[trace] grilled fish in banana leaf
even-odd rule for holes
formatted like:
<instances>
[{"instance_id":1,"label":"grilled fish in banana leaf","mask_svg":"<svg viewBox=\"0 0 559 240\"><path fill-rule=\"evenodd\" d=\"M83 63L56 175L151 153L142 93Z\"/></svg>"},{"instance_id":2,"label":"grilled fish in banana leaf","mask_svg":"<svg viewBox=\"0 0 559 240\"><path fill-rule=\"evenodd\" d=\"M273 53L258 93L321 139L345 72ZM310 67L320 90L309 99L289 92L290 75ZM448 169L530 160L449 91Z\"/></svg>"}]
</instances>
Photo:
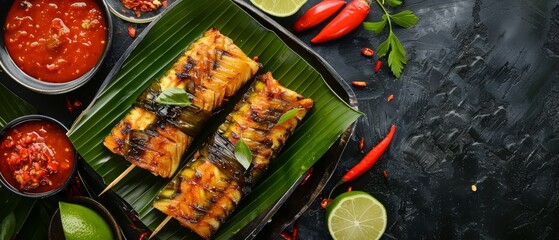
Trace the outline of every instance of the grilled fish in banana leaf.
<instances>
[{"instance_id":1,"label":"grilled fish in banana leaf","mask_svg":"<svg viewBox=\"0 0 559 240\"><path fill-rule=\"evenodd\" d=\"M204 238L210 238L234 210L242 197L250 192L251 187L261 179L266 169L299 123L313 106L313 101L293 91L282 86L272 77L271 72L258 77L244 96L241 102L236 105L234 111L228 115L226 122L221 125L217 133L210 137L189 163L163 188L153 204L155 208L176 219L182 224ZM234 152L235 145L241 137L252 152L253 160L249 168L245 170L241 164L236 160ZM299 109L295 116L278 125L279 117L292 109Z\"/></svg>"},{"instance_id":2,"label":"grilled fish in banana leaf","mask_svg":"<svg viewBox=\"0 0 559 240\"><path fill-rule=\"evenodd\" d=\"M240 48L235 45L231 39L221 34L215 29L210 29L204 33L202 37L192 44L170 69L159 79L151 84L136 100L135 104L125 117L114 127L103 143L113 153L124 156L126 160L157 175L164 177L171 177L177 169L182 155L192 140L201 130L214 111L220 108L225 99L235 94L237 90L256 74L260 65L244 54ZM170 88L180 88L186 91L192 104L184 107L161 104L155 101L160 94Z\"/></svg>"}]
</instances>

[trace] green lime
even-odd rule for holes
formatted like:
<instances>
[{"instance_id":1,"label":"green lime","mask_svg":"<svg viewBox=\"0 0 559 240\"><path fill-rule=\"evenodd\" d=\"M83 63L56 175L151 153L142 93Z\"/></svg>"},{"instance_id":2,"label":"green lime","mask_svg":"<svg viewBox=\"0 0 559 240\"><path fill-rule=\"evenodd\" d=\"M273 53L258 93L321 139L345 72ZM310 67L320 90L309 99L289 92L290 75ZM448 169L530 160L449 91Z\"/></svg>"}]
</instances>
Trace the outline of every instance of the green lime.
<instances>
[{"instance_id":1,"label":"green lime","mask_svg":"<svg viewBox=\"0 0 559 240\"><path fill-rule=\"evenodd\" d=\"M91 209L80 205L62 202L59 202L59 206L62 224L66 240L88 240L113 239L112 230L102 216Z\"/></svg>"},{"instance_id":2,"label":"green lime","mask_svg":"<svg viewBox=\"0 0 559 240\"><path fill-rule=\"evenodd\" d=\"M327 209L327 221L329 232L334 239L368 240L373 239L379 239L383 234L385 230L387 222L387 217L385 208L380 202L366 192L356 191L350 191L342 194L334 199Z\"/></svg>"},{"instance_id":3,"label":"green lime","mask_svg":"<svg viewBox=\"0 0 559 240\"><path fill-rule=\"evenodd\" d=\"M287 1L281 0L250 0L254 5L263 11L273 16L280 17L285 17L290 16L296 13L308 0L291 0Z\"/></svg>"}]
</instances>

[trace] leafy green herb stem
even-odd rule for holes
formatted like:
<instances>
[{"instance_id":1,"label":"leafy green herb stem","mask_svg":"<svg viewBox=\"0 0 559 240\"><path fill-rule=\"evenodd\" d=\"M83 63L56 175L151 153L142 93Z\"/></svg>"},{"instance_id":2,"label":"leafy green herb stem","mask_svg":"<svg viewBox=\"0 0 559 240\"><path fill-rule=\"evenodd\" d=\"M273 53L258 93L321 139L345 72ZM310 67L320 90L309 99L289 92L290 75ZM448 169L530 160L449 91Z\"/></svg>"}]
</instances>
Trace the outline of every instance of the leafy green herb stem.
<instances>
[{"instance_id":1,"label":"leafy green herb stem","mask_svg":"<svg viewBox=\"0 0 559 240\"><path fill-rule=\"evenodd\" d=\"M384 5L384 0L382 2L382 4L379 0L375 0L382 9L385 14L389 25L389 30L391 34L392 32L392 24L390 15Z\"/></svg>"}]
</instances>

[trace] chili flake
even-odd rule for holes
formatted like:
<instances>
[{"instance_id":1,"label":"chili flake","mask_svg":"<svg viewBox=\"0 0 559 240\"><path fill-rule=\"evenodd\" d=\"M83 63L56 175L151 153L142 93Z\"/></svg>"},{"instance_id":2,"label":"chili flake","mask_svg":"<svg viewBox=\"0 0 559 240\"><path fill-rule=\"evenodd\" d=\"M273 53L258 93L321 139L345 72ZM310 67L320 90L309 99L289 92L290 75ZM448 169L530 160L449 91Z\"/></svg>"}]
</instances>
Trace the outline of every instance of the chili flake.
<instances>
[{"instance_id":1,"label":"chili flake","mask_svg":"<svg viewBox=\"0 0 559 240\"><path fill-rule=\"evenodd\" d=\"M361 51L361 54L367 57L370 57L374 55L374 50L373 50L370 48L365 47L365 49L364 47Z\"/></svg>"},{"instance_id":2,"label":"chili flake","mask_svg":"<svg viewBox=\"0 0 559 240\"><path fill-rule=\"evenodd\" d=\"M380 69L382 65L382 61L378 60L377 61L375 65L375 68L374 71L376 75Z\"/></svg>"},{"instance_id":3,"label":"chili flake","mask_svg":"<svg viewBox=\"0 0 559 240\"><path fill-rule=\"evenodd\" d=\"M136 29L131 25L129 25L128 28L128 33L130 37L135 38L136 34Z\"/></svg>"}]
</instances>

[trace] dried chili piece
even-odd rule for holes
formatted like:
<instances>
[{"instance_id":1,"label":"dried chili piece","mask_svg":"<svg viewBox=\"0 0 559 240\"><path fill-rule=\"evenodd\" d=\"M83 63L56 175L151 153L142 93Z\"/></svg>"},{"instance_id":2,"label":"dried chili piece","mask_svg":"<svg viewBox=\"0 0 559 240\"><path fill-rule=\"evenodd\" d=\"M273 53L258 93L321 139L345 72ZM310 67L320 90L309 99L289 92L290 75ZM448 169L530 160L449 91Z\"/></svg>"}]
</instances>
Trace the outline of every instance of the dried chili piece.
<instances>
[{"instance_id":1,"label":"dried chili piece","mask_svg":"<svg viewBox=\"0 0 559 240\"><path fill-rule=\"evenodd\" d=\"M365 87L367 86L366 82L362 81L352 81L352 85L358 87Z\"/></svg>"}]
</instances>

